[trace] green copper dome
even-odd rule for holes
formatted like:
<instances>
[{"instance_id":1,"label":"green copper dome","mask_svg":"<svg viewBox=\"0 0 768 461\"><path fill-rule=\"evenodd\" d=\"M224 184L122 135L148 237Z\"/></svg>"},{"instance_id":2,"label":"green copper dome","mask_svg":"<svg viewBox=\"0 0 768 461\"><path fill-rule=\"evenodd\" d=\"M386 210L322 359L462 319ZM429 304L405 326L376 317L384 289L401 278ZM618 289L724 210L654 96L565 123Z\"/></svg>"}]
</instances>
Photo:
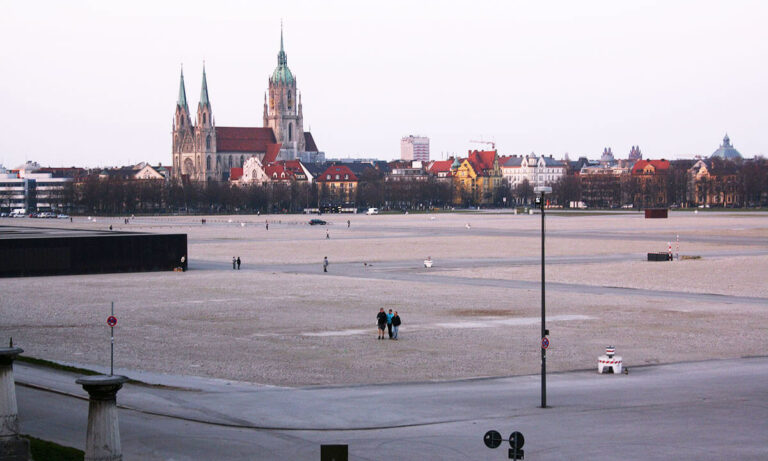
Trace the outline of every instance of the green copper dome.
<instances>
[{"instance_id":1,"label":"green copper dome","mask_svg":"<svg viewBox=\"0 0 768 461\"><path fill-rule=\"evenodd\" d=\"M283 41L282 25L281 27L281 40L280 51L278 54L278 65L274 71L271 78L273 82L280 82L290 84L294 83L294 77L291 72L287 65L287 56L284 50Z\"/></svg>"}]
</instances>

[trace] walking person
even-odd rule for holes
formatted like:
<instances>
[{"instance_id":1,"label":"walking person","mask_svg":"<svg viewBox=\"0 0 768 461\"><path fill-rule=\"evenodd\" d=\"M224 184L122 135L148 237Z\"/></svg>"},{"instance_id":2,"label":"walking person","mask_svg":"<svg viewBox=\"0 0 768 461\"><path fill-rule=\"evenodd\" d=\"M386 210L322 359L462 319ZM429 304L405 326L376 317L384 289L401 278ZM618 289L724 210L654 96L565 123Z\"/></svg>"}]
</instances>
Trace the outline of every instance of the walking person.
<instances>
[{"instance_id":1,"label":"walking person","mask_svg":"<svg viewBox=\"0 0 768 461\"><path fill-rule=\"evenodd\" d=\"M387 328L389 339L393 339L392 322L393 317L393 313L392 309L389 309L389 312L385 315L387 315Z\"/></svg>"},{"instance_id":2,"label":"walking person","mask_svg":"<svg viewBox=\"0 0 768 461\"><path fill-rule=\"evenodd\" d=\"M397 311L395 311L393 317L392 316L393 337L392 339L397 340L398 338L398 333L399 327L401 324L401 320L399 316Z\"/></svg>"},{"instance_id":3,"label":"walking person","mask_svg":"<svg viewBox=\"0 0 768 461\"><path fill-rule=\"evenodd\" d=\"M327 256L325 256L323 262L323 271L326 272L329 264Z\"/></svg>"},{"instance_id":4,"label":"walking person","mask_svg":"<svg viewBox=\"0 0 768 461\"><path fill-rule=\"evenodd\" d=\"M267 231L269 230L269 226L268 222L265 221L265 226Z\"/></svg>"},{"instance_id":5,"label":"walking person","mask_svg":"<svg viewBox=\"0 0 768 461\"><path fill-rule=\"evenodd\" d=\"M241 260L239 256L238 256L236 260L237 270L240 270L241 262Z\"/></svg>"},{"instance_id":6,"label":"walking person","mask_svg":"<svg viewBox=\"0 0 768 461\"><path fill-rule=\"evenodd\" d=\"M234 255L232 258L232 269L235 270L236 268L236 258Z\"/></svg>"},{"instance_id":7,"label":"walking person","mask_svg":"<svg viewBox=\"0 0 768 461\"><path fill-rule=\"evenodd\" d=\"M329 232L327 229L326 234L326 239L330 239Z\"/></svg>"},{"instance_id":8,"label":"walking person","mask_svg":"<svg viewBox=\"0 0 768 461\"><path fill-rule=\"evenodd\" d=\"M387 323L387 314L385 313L384 308L380 308L380 310L376 317L377 321L378 335L378 340L384 340L384 330Z\"/></svg>"},{"instance_id":9,"label":"walking person","mask_svg":"<svg viewBox=\"0 0 768 461\"><path fill-rule=\"evenodd\" d=\"M350 220L347 220L347 225L349 229L351 224L350 221Z\"/></svg>"}]
</instances>

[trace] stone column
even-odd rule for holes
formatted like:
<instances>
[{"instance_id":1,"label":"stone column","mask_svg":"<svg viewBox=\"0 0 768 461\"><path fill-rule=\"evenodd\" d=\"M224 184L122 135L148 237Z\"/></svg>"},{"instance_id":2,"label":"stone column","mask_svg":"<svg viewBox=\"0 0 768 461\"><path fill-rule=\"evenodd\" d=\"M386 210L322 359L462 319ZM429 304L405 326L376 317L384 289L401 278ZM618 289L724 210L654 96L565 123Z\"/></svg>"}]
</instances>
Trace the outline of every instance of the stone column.
<instances>
[{"instance_id":1,"label":"stone column","mask_svg":"<svg viewBox=\"0 0 768 461\"><path fill-rule=\"evenodd\" d=\"M17 347L1 347L0 352L0 461L26 461L30 460L29 441L19 437L19 424L17 404L15 392L15 384L13 376L13 361L23 350Z\"/></svg>"},{"instance_id":2,"label":"stone column","mask_svg":"<svg viewBox=\"0 0 768 461\"><path fill-rule=\"evenodd\" d=\"M122 461L122 453L120 440L116 397L117 393L128 379L124 376L115 376L98 375L81 377L75 383L82 385L89 395L89 408L85 456L84 461Z\"/></svg>"}]
</instances>

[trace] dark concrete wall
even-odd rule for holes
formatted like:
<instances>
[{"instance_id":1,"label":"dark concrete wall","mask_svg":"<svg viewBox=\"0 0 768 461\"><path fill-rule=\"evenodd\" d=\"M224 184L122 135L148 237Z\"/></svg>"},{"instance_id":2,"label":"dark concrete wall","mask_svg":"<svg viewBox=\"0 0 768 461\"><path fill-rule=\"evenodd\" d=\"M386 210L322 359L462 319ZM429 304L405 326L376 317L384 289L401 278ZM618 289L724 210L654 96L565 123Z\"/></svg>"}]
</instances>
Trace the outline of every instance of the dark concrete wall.
<instances>
[{"instance_id":1,"label":"dark concrete wall","mask_svg":"<svg viewBox=\"0 0 768 461\"><path fill-rule=\"evenodd\" d=\"M0 277L128 272L138 272L171 270L181 266L181 257L185 257L184 270L188 259L186 234L122 234L94 236L62 236L0 239Z\"/></svg>"}]
</instances>

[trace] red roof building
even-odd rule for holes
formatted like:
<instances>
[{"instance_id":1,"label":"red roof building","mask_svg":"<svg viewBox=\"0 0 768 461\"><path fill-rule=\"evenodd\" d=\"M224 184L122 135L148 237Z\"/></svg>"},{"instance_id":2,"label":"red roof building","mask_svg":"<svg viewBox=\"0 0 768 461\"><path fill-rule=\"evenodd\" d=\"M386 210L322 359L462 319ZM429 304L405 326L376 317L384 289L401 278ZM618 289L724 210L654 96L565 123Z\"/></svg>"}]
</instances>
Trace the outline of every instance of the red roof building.
<instances>
[{"instance_id":1,"label":"red roof building","mask_svg":"<svg viewBox=\"0 0 768 461\"><path fill-rule=\"evenodd\" d=\"M271 128L252 127L215 127L217 152L223 153L228 152L259 153L266 153L269 145L276 143L275 135Z\"/></svg>"},{"instance_id":2,"label":"red roof building","mask_svg":"<svg viewBox=\"0 0 768 461\"><path fill-rule=\"evenodd\" d=\"M635 176L638 175L646 175L663 174L667 173L670 167L669 161L663 159L659 160L640 160L635 163L632 169L631 174Z\"/></svg>"}]
</instances>

